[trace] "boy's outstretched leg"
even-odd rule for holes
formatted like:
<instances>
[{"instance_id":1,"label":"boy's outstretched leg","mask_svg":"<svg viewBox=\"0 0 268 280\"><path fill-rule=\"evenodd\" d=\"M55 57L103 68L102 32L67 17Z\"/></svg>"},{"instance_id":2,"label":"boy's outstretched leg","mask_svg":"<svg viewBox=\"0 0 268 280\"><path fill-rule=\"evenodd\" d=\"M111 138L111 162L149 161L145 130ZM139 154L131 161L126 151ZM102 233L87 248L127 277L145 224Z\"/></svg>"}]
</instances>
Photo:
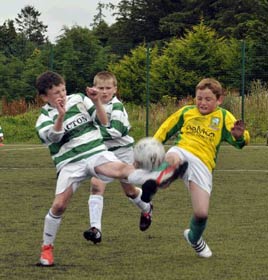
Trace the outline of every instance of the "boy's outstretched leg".
<instances>
[{"instance_id":1,"label":"boy's outstretched leg","mask_svg":"<svg viewBox=\"0 0 268 280\"><path fill-rule=\"evenodd\" d=\"M142 194L141 199L146 202L151 202L152 198L157 191L158 188L164 188L168 186L175 180L182 177L186 171L188 167L188 162L183 162L181 165L177 166L174 165L166 167L163 171L158 171L157 178L155 179L150 179L145 182L142 186Z\"/></svg>"},{"instance_id":2,"label":"boy's outstretched leg","mask_svg":"<svg viewBox=\"0 0 268 280\"><path fill-rule=\"evenodd\" d=\"M126 194L129 199L141 212L140 216L139 227L141 231L146 231L150 226L152 222L152 217L153 207L152 203L148 203L141 200L142 193L142 189L137 187L133 187L133 185L122 183L122 185Z\"/></svg>"},{"instance_id":3,"label":"boy's outstretched leg","mask_svg":"<svg viewBox=\"0 0 268 280\"><path fill-rule=\"evenodd\" d=\"M140 222L139 226L141 231L146 231L150 226L152 222L152 215L153 209L153 205L152 203L148 203L150 204L150 210L147 212L142 212L140 216Z\"/></svg>"}]
</instances>

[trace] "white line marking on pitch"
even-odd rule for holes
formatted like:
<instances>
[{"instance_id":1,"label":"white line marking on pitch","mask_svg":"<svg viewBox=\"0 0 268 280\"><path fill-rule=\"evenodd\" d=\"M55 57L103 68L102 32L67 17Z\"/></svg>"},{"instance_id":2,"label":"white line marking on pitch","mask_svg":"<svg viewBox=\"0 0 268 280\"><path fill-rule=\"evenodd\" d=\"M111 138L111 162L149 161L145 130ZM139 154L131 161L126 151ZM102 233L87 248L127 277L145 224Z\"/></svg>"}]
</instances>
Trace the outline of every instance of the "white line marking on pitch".
<instances>
[{"instance_id":1,"label":"white line marking on pitch","mask_svg":"<svg viewBox=\"0 0 268 280\"><path fill-rule=\"evenodd\" d=\"M55 167L0 167L0 170L12 170L27 169L31 170L36 169L38 170L42 169L46 169L50 170L51 169L55 169ZM254 170L240 169L236 170L232 169L233 170L225 169L216 169L218 170L214 170L214 172L246 172L253 172L268 173L268 170Z\"/></svg>"},{"instance_id":2,"label":"white line marking on pitch","mask_svg":"<svg viewBox=\"0 0 268 280\"><path fill-rule=\"evenodd\" d=\"M17 151L30 150L45 149L47 149L47 147L31 147L29 148L16 148L8 149L10 148L6 149L3 149L2 152L7 151Z\"/></svg>"},{"instance_id":3,"label":"white line marking on pitch","mask_svg":"<svg viewBox=\"0 0 268 280\"><path fill-rule=\"evenodd\" d=\"M55 167L44 167L46 168L42 167L38 168L39 167L24 167L26 168L22 167L0 167L0 170L26 170L24 169L28 170L26 169L30 170L34 169L37 170L46 169L50 170L51 169L55 169Z\"/></svg>"},{"instance_id":4,"label":"white line marking on pitch","mask_svg":"<svg viewBox=\"0 0 268 280\"><path fill-rule=\"evenodd\" d=\"M254 170L240 169L236 170L232 169L233 170L221 169L216 169L218 170L214 170L214 172L219 172L217 171L222 172L263 172L267 173L268 171L268 170Z\"/></svg>"}]
</instances>

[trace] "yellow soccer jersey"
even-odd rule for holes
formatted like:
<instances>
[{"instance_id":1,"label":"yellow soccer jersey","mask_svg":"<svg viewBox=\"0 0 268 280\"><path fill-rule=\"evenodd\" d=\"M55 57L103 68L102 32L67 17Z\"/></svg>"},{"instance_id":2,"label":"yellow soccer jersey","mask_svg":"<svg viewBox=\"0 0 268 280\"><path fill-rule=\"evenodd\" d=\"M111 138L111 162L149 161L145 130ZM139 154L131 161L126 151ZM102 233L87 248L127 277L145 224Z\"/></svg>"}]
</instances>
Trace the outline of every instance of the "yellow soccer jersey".
<instances>
[{"instance_id":1,"label":"yellow soccer jersey","mask_svg":"<svg viewBox=\"0 0 268 280\"><path fill-rule=\"evenodd\" d=\"M217 155L221 142L225 141L237 148L241 148L249 143L250 138L249 133L246 129L242 138L237 140L232 136L230 131L236 120L234 116L228 111L219 107L214 111L207 115L200 114L195 104L190 106L185 106L174 113L162 124L153 137L162 142L166 142L169 138L177 133L176 145L190 152L199 158L209 169L211 171L215 168Z\"/></svg>"}]
</instances>

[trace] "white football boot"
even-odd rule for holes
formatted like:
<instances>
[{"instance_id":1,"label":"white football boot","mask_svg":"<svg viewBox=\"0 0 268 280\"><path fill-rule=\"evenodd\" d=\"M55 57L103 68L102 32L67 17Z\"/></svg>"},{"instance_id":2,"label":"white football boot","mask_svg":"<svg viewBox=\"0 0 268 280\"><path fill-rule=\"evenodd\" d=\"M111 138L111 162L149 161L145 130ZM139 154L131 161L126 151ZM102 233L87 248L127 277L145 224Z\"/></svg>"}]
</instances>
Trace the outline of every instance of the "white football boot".
<instances>
[{"instance_id":1,"label":"white football boot","mask_svg":"<svg viewBox=\"0 0 268 280\"><path fill-rule=\"evenodd\" d=\"M194 249L198 256L205 258L210 258L212 256L212 252L206 243L201 236L201 238L200 238L196 244L192 244L189 239L188 236L190 229L186 229L184 232L184 237L185 239L188 243Z\"/></svg>"}]
</instances>

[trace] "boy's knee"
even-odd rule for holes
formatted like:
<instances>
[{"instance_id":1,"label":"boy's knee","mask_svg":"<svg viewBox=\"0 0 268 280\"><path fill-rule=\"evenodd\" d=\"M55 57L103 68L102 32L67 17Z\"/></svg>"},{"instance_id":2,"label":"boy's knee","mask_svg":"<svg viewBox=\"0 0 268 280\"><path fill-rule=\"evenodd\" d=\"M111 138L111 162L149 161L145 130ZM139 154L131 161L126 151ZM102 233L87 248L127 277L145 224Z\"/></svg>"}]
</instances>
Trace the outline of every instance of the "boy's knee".
<instances>
[{"instance_id":1,"label":"boy's knee","mask_svg":"<svg viewBox=\"0 0 268 280\"><path fill-rule=\"evenodd\" d=\"M129 198L134 199L138 196L136 192L130 191L126 192L125 190L125 195Z\"/></svg>"},{"instance_id":2,"label":"boy's knee","mask_svg":"<svg viewBox=\"0 0 268 280\"><path fill-rule=\"evenodd\" d=\"M93 177L91 180L91 194L96 195L103 195L105 190L106 184L99 179Z\"/></svg>"},{"instance_id":3,"label":"boy's knee","mask_svg":"<svg viewBox=\"0 0 268 280\"><path fill-rule=\"evenodd\" d=\"M52 214L56 216L60 216L61 215L65 212L66 208L66 207L65 203L61 202L57 201L59 202L54 202L51 208Z\"/></svg>"},{"instance_id":4,"label":"boy's knee","mask_svg":"<svg viewBox=\"0 0 268 280\"><path fill-rule=\"evenodd\" d=\"M121 184L122 187L126 196L129 198L134 199L140 194L140 189L132 185L128 184Z\"/></svg>"},{"instance_id":5,"label":"boy's knee","mask_svg":"<svg viewBox=\"0 0 268 280\"><path fill-rule=\"evenodd\" d=\"M105 190L105 188L94 185L92 185L91 188L91 194L94 195L103 195Z\"/></svg>"},{"instance_id":6,"label":"boy's knee","mask_svg":"<svg viewBox=\"0 0 268 280\"><path fill-rule=\"evenodd\" d=\"M200 223L201 224L206 223L206 222L208 218L208 217L207 213L200 213L197 215L195 214L194 216L196 223Z\"/></svg>"},{"instance_id":7,"label":"boy's knee","mask_svg":"<svg viewBox=\"0 0 268 280\"><path fill-rule=\"evenodd\" d=\"M177 153L172 152L168 152L170 153L167 153L165 157L165 161L169 163L171 165L175 165L180 163L181 161Z\"/></svg>"}]
</instances>

